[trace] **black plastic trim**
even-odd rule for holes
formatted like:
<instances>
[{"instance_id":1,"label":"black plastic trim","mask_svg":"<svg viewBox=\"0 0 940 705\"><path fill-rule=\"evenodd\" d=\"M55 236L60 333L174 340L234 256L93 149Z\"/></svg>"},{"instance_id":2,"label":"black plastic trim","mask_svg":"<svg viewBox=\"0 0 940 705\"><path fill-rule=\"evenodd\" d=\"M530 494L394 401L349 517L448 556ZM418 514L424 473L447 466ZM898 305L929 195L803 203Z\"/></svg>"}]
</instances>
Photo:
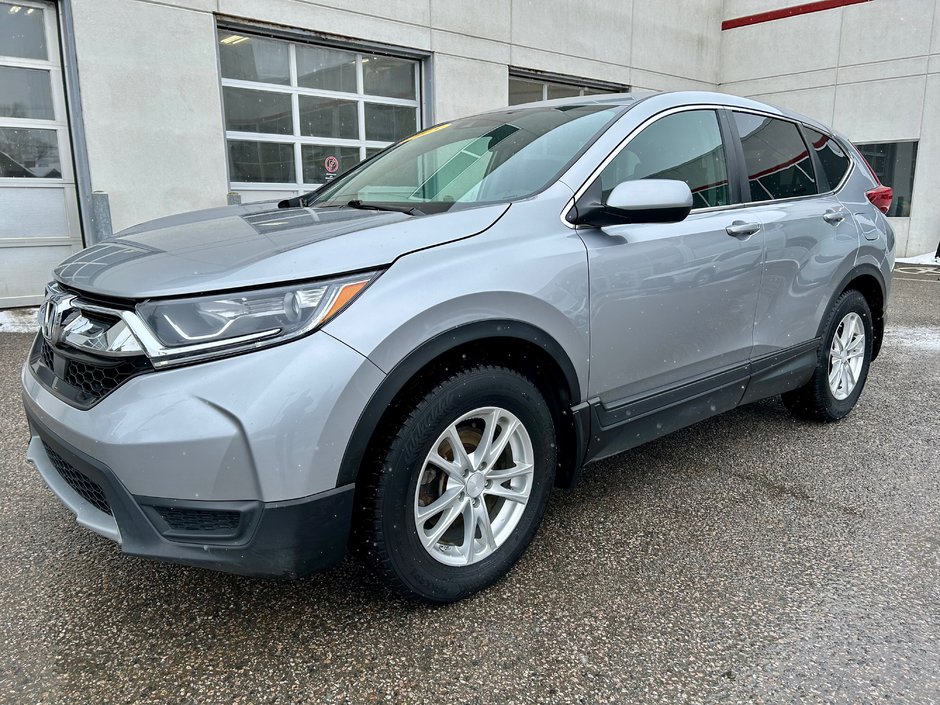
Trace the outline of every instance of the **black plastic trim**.
<instances>
[{"instance_id":1,"label":"black plastic trim","mask_svg":"<svg viewBox=\"0 0 940 705\"><path fill-rule=\"evenodd\" d=\"M436 358L461 345L488 338L506 338L522 340L535 344L545 350L559 366L567 382L569 398L573 400L581 400L581 391L575 367L560 344L546 332L530 324L515 320L491 319L457 326L439 334L413 351L391 370L374 393L359 418L347 444L336 485L344 485L356 481L365 451L386 410L399 393L417 373Z\"/></svg>"},{"instance_id":2,"label":"black plastic trim","mask_svg":"<svg viewBox=\"0 0 940 705\"><path fill-rule=\"evenodd\" d=\"M132 496L109 467L68 444L40 422L27 409L26 414L32 434L38 436L78 470L101 486L107 498L120 532L123 553L148 558L250 576L296 578L330 568L340 563L345 555L352 517L354 486L350 485L290 501L268 502L172 500ZM186 542L161 534L142 507L141 502L177 503L182 506L247 512L236 536L204 538L197 542Z\"/></svg>"},{"instance_id":3,"label":"black plastic trim","mask_svg":"<svg viewBox=\"0 0 940 705\"><path fill-rule=\"evenodd\" d=\"M750 378L744 395L740 402L742 405L799 388L811 378L817 363L818 352L821 339L817 338L795 346L753 359L751 363Z\"/></svg>"}]
</instances>

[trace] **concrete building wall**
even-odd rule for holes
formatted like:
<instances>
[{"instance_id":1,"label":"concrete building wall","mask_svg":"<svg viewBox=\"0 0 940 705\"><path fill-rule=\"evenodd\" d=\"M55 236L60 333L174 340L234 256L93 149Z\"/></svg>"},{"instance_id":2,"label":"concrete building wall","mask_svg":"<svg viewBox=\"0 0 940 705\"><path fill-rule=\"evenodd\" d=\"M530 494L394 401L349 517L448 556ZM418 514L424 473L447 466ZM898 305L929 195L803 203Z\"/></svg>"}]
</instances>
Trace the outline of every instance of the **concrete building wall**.
<instances>
[{"instance_id":1,"label":"concrete building wall","mask_svg":"<svg viewBox=\"0 0 940 705\"><path fill-rule=\"evenodd\" d=\"M215 27L216 17L264 23L426 52L429 56L431 121L440 121L507 104L509 67L513 67L628 85L641 89L714 88L718 80L721 0L664 0L660 2L593 0L331 0L325 3L291 0L72 0L84 126L93 189L109 193L115 230L169 213L225 204L228 186Z\"/></svg>"},{"instance_id":2,"label":"concrete building wall","mask_svg":"<svg viewBox=\"0 0 940 705\"><path fill-rule=\"evenodd\" d=\"M940 79L940 4L934 0L878 0L721 31L719 89L786 107L821 120L857 142L919 141L910 218L891 218L898 235L898 256L913 255L935 250L940 239L940 199L936 198L940 183ZM724 20L794 5L793 0L725 0Z\"/></svg>"}]
</instances>

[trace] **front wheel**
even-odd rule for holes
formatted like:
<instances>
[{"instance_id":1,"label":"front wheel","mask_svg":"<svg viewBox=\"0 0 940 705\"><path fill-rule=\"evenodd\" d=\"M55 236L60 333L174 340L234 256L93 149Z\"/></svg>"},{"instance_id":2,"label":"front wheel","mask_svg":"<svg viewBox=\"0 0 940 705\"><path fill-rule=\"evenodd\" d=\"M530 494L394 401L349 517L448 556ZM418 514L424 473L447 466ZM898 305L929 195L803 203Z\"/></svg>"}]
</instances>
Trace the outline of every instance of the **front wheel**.
<instances>
[{"instance_id":1,"label":"front wheel","mask_svg":"<svg viewBox=\"0 0 940 705\"><path fill-rule=\"evenodd\" d=\"M540 392L529 380L508 368L481 366L456 373L433 388L411 409L389 440L382 462L365 489L366 552L381 576L405 596L432 602L452 602L485 588L508 572L529 544L541 520L553 482L556 459L554 427L550 411Z\"/></svg>"},{"instance_id":2,"label":"front wheel","mask_svg":"<svg viewBox=\"0 0 940 705\"><path fill-rule=\"evenodd\" d=\"M783 401L790 411L800 417L829 422L836 421L847 415L855 406L865 385L872 355L873 333L870 309L863 295L854 289L845 292L838 298L830 312L822 344L818 352L817 365L812 378L804 386L783 395Z\"/></svg>"}]
</instances>

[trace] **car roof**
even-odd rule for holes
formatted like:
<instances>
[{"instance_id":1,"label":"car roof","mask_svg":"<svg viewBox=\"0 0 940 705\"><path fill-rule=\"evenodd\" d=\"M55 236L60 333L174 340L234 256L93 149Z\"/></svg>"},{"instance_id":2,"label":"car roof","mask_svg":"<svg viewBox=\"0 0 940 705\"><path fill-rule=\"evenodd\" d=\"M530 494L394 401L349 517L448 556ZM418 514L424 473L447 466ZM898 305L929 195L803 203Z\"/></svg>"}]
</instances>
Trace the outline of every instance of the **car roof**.
<instances>
[{"instance_id":1,"label":"car roof","mask_svg":"<svg viewBox=\"0 0 940 705\"><path fill-rule=\"evenodd\" d=\"M747 98L719 92L705 91L671 91L667 92L645 91L634 91L626 93L613 93L555 99L508 106L511 109L524 108L606 104L630 107L640 102L653 101L663 110L675 107L700 104L725 106L731 108L741 108L759 111L801 122L827 133L833 134L832 129L815 119L781 107Z\"/></svg>"}]
</instances>

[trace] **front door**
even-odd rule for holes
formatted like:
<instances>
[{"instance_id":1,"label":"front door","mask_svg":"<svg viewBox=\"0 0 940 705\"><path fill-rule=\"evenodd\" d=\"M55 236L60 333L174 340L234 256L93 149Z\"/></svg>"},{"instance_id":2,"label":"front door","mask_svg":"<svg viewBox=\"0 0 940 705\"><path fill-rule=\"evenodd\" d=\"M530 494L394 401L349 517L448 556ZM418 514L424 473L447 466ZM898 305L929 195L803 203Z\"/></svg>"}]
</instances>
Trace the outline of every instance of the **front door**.
<instances>
[{"instance_id":1,"label":"front door","mask_svg":"<svg viewBox=\"0 0 940 705\"><path fill-rule=\"evenodd\" d=\"M38 304L55 265L82 246L67 119L55 8L53 4L28 0L0 0L0 308Z\"/></svg>"},{"instance_id":2,"label":"front door","mask_svg":"<svg viewBox=\"0 0 940 705\"><path fill-rule=\"evenodd\" d=\"M740 208L723 208L734 202L717 114L714 110L698 109L669 114L649 125L626 145L600 175L605 199L616 184L628 179L663 178L686 180L693 192L695 211L680 223L623 225L580 231L589 251L591 326L590 396L598 398L610 424L627 420L638 411L649 412L660 406L679 403L687 396L708 395L710 384L728 386L728 392L716 405L732 407L740 396L751 349L756 303L760 284L763 234L742 221Z\"/></svg>"}]
</instances>

